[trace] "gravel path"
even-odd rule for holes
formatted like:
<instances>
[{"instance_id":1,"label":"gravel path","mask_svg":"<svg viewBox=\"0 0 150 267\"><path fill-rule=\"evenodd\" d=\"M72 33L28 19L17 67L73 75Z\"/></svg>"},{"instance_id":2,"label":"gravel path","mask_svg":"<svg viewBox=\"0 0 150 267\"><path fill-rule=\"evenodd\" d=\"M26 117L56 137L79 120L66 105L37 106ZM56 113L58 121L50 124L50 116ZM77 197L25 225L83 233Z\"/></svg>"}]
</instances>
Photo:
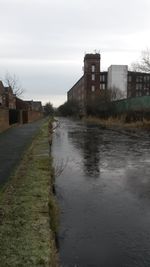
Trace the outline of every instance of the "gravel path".
<instances>
[{"instance_id":1,"label":"gravel path","mask_svg":"<svg viewBox=\"0 0 150 267\"><path fill-rule=\"evenodd\" d=\"M43 120L41 120L33 123L25 124L18 127L11 128L8 130L2 133L0 133L0 184L1 186L8 181L9 177L11 173L18 164L21 158L23 153L27 147L31 142L36 133L39 129L43 122Z\"/></svg>"}]
</instances>

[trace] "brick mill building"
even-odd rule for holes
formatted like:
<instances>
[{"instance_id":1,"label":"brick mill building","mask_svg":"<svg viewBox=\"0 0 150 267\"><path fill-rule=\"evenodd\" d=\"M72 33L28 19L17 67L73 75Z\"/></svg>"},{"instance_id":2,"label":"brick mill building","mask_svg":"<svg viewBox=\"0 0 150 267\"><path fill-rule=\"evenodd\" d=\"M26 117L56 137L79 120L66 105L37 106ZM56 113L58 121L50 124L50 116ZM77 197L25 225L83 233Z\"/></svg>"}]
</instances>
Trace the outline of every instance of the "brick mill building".
<instances>
[{"instance_id":1,"label":"brick mill building","mask_svg":"<svg viewBox=\"0 0 150 267\"><path fill-rule=\"evenodd\" d=\"M84 72L83 76L79 79L67 93L67 97L68 101L74 100L78 102L80 109L80 113L86 113L86 108L88 103L89 103L100 96L102 92L106 92L106 90L116 88L123 92L124 98L128 98L140 96L146 96L150 95L150 73L145 73L128 71L128 65L111 65L108 69L108 71L101 71L100 67L100 63L101 57L99 53L94 54L86 54L84 58Z\"/></svg>"}]
</instances>

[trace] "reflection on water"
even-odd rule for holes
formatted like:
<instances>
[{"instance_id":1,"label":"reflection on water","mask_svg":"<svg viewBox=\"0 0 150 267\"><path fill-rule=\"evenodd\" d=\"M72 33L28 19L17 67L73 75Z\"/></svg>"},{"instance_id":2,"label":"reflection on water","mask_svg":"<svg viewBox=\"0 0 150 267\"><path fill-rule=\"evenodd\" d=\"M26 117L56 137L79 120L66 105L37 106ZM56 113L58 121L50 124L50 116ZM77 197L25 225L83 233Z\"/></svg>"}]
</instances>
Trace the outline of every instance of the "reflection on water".
<instances>
[{"instance_id":1,"label":"reflection on water","mask_svg":"<svg viewBox=\"0 0 150 267\"><path fill-rule=\"evenodd\" d=\"M143 132L139 132L132 134L125 131L118 131L103 129L95 126L91 127L78 122L74 122L70 120L61 119L61 127L56 131L53 142L53 152L54 160L60 162L67 159L67 165L64 171L56 181L58 201L61 209L59 238L61 259L63 266L69 267L74 266L85 267L89 266L100 267L146 267L150 266L150 252L149 248L150 240L150 211L149 207L150 203L150 153L149 149L150 145L149 133Z\"/></svg>"},{"instance_id":2,"label":"reflection on water","mask_svg":"<svg viewBox=\"0 0 150 267\"><path fill-rule=\"evenodd\" d=\"M102 141L100 136L97 132L97 128L92 128L88 126L86 126L82 132L80 128L78 131L72 131L68 132L68 136L71 140L78 150L81 150L81 154L83 162L83 166L85 174L85 175L93 177L98 177L100 172L100 144Z\"/></svg>"}]
</instances>

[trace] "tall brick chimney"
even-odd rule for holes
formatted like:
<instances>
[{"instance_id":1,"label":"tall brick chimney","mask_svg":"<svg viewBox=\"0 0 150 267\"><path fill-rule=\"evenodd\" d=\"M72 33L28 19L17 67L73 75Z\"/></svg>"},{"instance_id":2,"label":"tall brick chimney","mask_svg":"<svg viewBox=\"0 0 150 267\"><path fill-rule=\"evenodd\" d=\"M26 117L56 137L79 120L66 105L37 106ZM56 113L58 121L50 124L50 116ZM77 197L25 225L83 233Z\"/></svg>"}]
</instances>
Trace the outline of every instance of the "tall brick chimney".
<instances>
[{"instance_id":1,"label":"tall brick chimney","mask_svg":"<svg viewBox=\"0 0 150 267\"><path fill-rule=\"evenodd\" d=\"M100 84L100 54L98 53L94 53L96 54L86 54L84 58L84 86L86 94L86 97L87 101L93 100L98 94L99 96Z\"/></svg>"}]
</instances>

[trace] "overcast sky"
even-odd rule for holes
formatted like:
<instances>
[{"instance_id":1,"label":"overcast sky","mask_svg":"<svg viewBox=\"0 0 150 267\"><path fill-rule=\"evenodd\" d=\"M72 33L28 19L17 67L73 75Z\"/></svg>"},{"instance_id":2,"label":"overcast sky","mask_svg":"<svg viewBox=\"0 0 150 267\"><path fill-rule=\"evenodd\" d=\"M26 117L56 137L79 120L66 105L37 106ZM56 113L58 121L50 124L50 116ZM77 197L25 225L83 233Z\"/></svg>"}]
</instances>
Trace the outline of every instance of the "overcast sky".
<instances>
[{"instance_id":1,"label":"overcast sky","mask_svg":"<svg viewBox=\"0 0 150 267\"><path fill-rule=\"evenodd\" d=\"M23 87L25 88L24 99L29 99L40 100L44 103L50 101L54 106L58 106L66 100L66 93L81 76L82 74L83 59L85 52L93 53L95 49L101 53L101 69L106 70L112 64L127 64L129 65L139 57L142 50L150 47L150 0L125 0L91 0L93 1L84 0L0 0L0 80L4 77L6 72L17 75Z\"/></svg>"}]
</instances>

